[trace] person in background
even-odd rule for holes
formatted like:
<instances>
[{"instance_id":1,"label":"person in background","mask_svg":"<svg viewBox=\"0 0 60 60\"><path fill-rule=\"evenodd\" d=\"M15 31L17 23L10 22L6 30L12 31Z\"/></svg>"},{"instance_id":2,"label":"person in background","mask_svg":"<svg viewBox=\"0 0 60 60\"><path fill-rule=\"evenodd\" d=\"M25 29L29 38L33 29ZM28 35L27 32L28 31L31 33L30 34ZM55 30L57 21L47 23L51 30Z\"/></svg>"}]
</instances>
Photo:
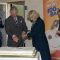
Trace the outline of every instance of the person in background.
<instances>
[{"instance_id":1,"label":"person in background","mask_svg":"<svg viewBox=\"0 0 60 60\"><path fill-rule=\"evenodd\" d=\"M10 15L5 21L5 28L7 35L8 33L8 37L7 46L10 47L24 47L25 45L24 41L21 36L21 35L26 33L27 31L27 27L25 22L22 16L18 16L17 13L17 8L14 6L12 6L10 10Z\"/></svg>"},{"instance_id":2,"label":"person in background","mask_svg":"<svg viewBox=\"0 0 60 60\"><path fill-rule=\"evenodd\" d=\"M2 18L0 16L0 28L3 28L4 26L2 22Z\"/></svg>"},{"instance_id":3,"label":"person in background","mask_svg":"<svg viewBox=\"0 0 60 60\"><path fill-rule=\"evenodd\" d=\"M26 38L28 36L29 39L31 36L32 39L33 47L35 47L37 51L39 51L41 55L42 59L43 60L51 60L50 52L48 43L45 33L45 26L44 22L40 17L38 13L34 10L31 10L28 14L28 20L32 22L33 24L31 30L32 31L25 35L22 35L22 38Z\"/></svg>"},{"instance_id":4,"label":"person in background","mask_svg":"<svg viewBox=\"0 0 60 60\"><path fill-rule=\"evenodd\" d=\"M0 32L0 47L2 47L2 34L1 29ZM4 26L2 22L2 18L0 16L0 29L2 28L4 28Z\"/></svg>"},{"instance_id":5,"label":"person in background","mask_svg":"<svg viewBox=\"0 0 60 60\"><path fill-rule=\"evenodd\" d=\"M60 8L57 12L59 20L59 27L57 33L58 36L60 36Z\"/></svg>"},{"instance_id":6,"label":"person in background","mask_svg":"<svg viewBox=\"0 0 60 60\"><path fill-rule=\"evenodd\" d=\"M0 30L0 47L2 47L2 32Z\"/></svg>"}]
</instances>

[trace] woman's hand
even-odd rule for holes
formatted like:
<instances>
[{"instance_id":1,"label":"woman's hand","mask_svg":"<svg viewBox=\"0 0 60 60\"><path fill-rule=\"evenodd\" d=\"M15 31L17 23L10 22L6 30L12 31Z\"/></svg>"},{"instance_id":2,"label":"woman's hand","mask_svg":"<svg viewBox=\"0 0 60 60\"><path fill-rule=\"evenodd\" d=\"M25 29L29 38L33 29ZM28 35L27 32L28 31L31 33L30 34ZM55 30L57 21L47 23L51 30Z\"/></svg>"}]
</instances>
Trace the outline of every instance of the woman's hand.
<instances>
[{"instance_id":1,"label":"woman's hand","mask_svg":"<svg viewBox=\"0 0 60 60\"><path fill-rule=\"evenodd\" d=\"M27 33L23 32L22 33L22 39L27 39Z\"/></svg>"}]
</instances>

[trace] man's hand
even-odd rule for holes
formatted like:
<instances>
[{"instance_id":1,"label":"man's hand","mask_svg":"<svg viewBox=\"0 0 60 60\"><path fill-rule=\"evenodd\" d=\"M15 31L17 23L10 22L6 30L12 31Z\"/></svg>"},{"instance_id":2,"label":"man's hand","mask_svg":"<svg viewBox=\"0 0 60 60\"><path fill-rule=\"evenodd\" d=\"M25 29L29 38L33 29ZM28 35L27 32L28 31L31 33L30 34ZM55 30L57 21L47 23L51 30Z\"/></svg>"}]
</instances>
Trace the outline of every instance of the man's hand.
<instances>
[{"instance_id":1,"label":"man's hand","mask_svg":"<svg viewBox=\"0 0 60 60\"><path fill-rule=\"evenodd\" d=\"M15 35L12 36L13 41L17 43L19 39L17 39L19 38Z\"/></svg>"}]
</instances>

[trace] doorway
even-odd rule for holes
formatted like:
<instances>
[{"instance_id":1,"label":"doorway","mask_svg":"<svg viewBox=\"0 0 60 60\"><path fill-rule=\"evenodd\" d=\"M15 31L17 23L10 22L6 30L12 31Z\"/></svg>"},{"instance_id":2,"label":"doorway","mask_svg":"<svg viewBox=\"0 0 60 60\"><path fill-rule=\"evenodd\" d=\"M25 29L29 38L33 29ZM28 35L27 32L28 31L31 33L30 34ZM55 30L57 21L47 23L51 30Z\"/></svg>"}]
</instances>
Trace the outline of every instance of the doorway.
<instances>
[{"instance_id":1,"label":"doorway","mask_svg":"<svg viewBox=\"0 0 60 60\"><path fill-rule=\"evenodd\" d=\"M0 14L1 24L4 26L5 21L6 17L7 13L6 15L7 11L7 3L0 3ZM0 31L2 34L2 40L1 38L2 42L2 46L5 46L6 44L6 35L5 28L4 27L0 27Z\"/></svg>"}]
</instances>

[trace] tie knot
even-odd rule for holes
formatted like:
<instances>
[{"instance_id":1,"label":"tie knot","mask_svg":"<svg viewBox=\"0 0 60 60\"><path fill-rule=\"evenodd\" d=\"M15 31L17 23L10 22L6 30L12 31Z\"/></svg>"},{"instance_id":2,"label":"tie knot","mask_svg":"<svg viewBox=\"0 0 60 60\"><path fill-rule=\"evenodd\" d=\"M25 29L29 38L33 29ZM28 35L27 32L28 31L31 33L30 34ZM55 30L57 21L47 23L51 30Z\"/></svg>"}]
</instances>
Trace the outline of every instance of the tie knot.
<instances>
[{"instance_id":1,"label":"tie knot","mask_svg":"<svg viewBox=\"0 0 60 60\"><path fill-rule=\"evenodd\" d=\"M17 17L14 17L14 19L17 25L18 22Z\"/></svg>"}]
</instances>

